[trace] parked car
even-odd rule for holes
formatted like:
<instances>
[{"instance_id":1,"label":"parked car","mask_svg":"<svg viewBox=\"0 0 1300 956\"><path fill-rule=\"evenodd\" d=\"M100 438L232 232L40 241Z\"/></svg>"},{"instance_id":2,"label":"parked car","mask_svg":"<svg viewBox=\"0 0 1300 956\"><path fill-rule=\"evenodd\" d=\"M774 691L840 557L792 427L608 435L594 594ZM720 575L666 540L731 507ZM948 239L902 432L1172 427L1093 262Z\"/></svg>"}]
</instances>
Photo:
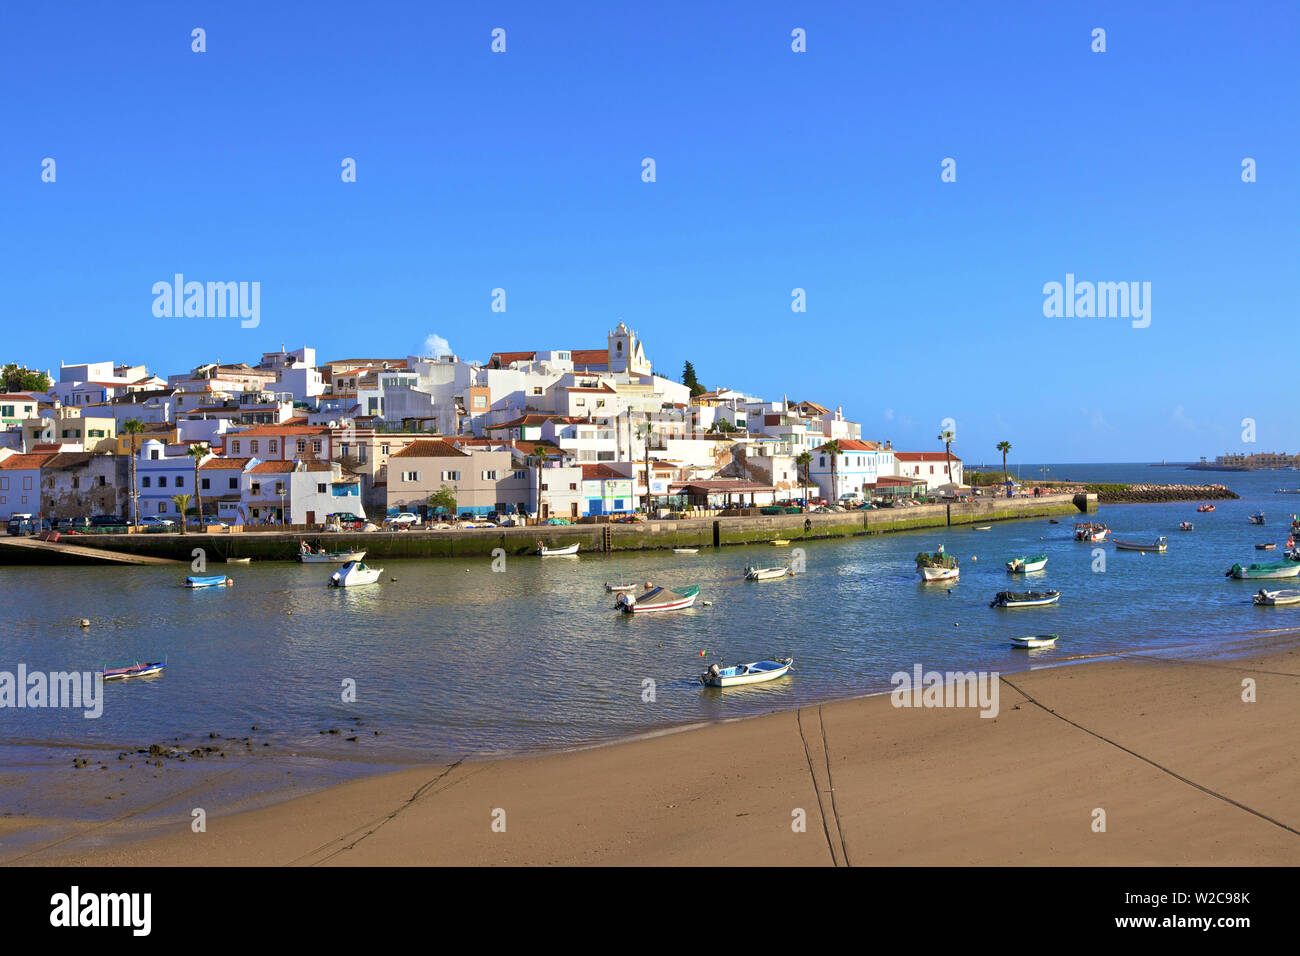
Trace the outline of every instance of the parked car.
<instances>
[{"instance_id":1,"label":"parked car","mask_svg":"<svg viewBox=\"0 0 1300 956\"><path fill-rule=\"evenodd\" d=\"M40 523L29 513L13 513L7 521L7 534L13 536L28 535L40 530Z\"/></svg>"},{"instance_id":2,"label":"parked car","mask_svg":"<svg viewBox=\"0 0 1300 956\"><path fill-rule=\"evenodd\" d=\"M419 516L413 513L407 512L403 512L385 519L385 524L396 527L408 527L421 524L421 520Z\"/></svg>"},{"instance_id":3,"label":"parked car","mask_svg":"<svg viewBox=\"0 0 1300 956\"><path fill-rule=\"evenodd\" d=\"M176 523L174 520L156 515L146 516L140 519L140 526L147 528L170 529L175 527Z\"/></svg>"}]
</instances>

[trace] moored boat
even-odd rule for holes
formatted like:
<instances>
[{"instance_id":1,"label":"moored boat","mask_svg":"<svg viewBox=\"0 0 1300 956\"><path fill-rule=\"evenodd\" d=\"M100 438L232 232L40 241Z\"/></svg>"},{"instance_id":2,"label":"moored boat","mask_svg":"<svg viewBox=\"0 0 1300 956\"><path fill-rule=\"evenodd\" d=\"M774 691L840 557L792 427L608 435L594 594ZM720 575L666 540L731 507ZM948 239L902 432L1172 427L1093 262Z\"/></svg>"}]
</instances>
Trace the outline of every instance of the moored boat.
<instances>
[{"instance_id":1,"label":"moored boat","mask_svg":"<svg viewBox=\"0 0 1300 956\"><path fill-rule=\"evenodd\" d=\"M166 665L165 662L139 662L126 666L114 668L105 668L101 675L104 681L153 676L162 673Z\"/></svg>"},{"instance_id":2,"label":"moored boat","mask_svg":"<svg viewBox=\"0 0 1300 956\"><path fill-rule=\"evenodd\" d=\"M1239 563L1235 564L1225 572L1225 576L1237 579L1269 579L1293 577L1300 575L1300 563L1285 560L1265 563L1255 563L1245 566Z\"/></svg>"},{"instance_id":3,"label":"moored boat","mask_svg":"<svg viewBox=\"0 0 1300 956\"><path fill-rule=\"evenodd\" d=\"M580 546L580 542L568 546L557 548L548 548L540 539L537 543L537 553L541 556L560 556L573 555L577 554Z\"/></svg>"},{"instance_id":4,"label":"moored boat","mask_svg":"<svg viewBox=\"0 0 1300 956\"><path fill-rule=\"evenodd\" d=\"M1256 550L1267 551L1272 551L1276 549L1276 542L1269 542L1267 543L1258 543L1254 546Z\"/></svg>"},{"instance_id":5,"label":"moored boat","mask_svg":"<svg viewBox=\"0 0 1300 956\"><path fill-rule=\"evenodd\" d=\"M220 587L233 585L233 580L224 574L222 575L196 576L191 576L187 577L184 586L188 588L197 588Z\"/></svg>"},{"instance_id":6,"label":"moored boat","mask_svg":"<svg viewBox=\"0 0 1300 956\"><path fill-rule=\"evenodd\" d=\"M626 613L643 613L684 609L692 606L700 592L699 586L691 585L680 589L669 589L665 587L655 587L647 590L637 597L625 592L617 595L615 607Z\"/></svg>"},{"instance_id":7,"label":"moored boat","mask_svg":"<svg viewBox=\"0 0 1300 956\"><path fill-rule=\"evenodd\" d=\"M1058 602L1061 593L1056 590L1013 592L1007 591L999 592L989 606L996 607L1011 608L1049 605Z\"/></svg>"},{"instance_id":8,"label":"moored boat","mask_svg":"<svg viewBox=\"0 0 1300 956\"><path fill-rule=\"evenodd\" d=\"M1006 568L1009 573L1029 573L1043 570L1048 559L1045 554L1027 556L1018 556L1006 562Z\"/></svg>"},{"instance_id":9,"label":"moored boat","mask_svg":"<svg viewBox=\"0 0 1300 956\"><path fill-rule=\"evenodd\" d=\"M1300 590L1286 589L1270 591L1262 589L1253 597L1253 604L1260 606L1275 606L1300 604Z\"/></svg>"},{"instance_id":10,"label":"moored boat","mask_svg":"<svg viewBox=\"0 0 1300 956\"><path fill-rule=\"evenodd\" d=\"M252 558L248 557L232 558L226 558L224 563L233 564L238 564L245 565L250 564Z\"/></svg>"},{"instance_id":11,"label":"moored boat","mask_svg":"<svg viewBox=\"0 0 1300 956\"><path fill-rule=\"evenodd\" d=\"M786 675L793 663L793 658L777 658L722 668L714 664L698 678L702 684L712 687L724 687L757 683L773 680Z\"/></svg>"},{"instance_id":12,"label":"moored boat","mask_svg":"<svg viewBox=\"0 0 1300 956\"><path fill-rule=\"evenodd\" d=\"M1249 515L1248 520L1251 524L1258 525L1263 525L1265 522L1265 516L1262 511Z\"/></svg>"},{"instance_id":13,"label":"moored boat","mask_svg":"<svg viewBox=\"0 0 1300 956\"><path fill-rule=\"evenodd\" d=\"M928 582L957 580L959 576L959 564L957 559L944 553L941 545L936 553L919 552L915 559L916 565L923 581Z\"/></svg>"},{"instance_id":14,"label":"moored boat","mask_svg":"<svg viewBox=\"0 0 1300 956\"><path fill-rule=\"evenodd\" d=\"M1043 634L1018 637L1012 637L1011 640L1012 645L1019 648L1039 648L1053 646L1060 636L1056 634Z\"/></svg>"},{"instance_id":15,"label":"moored boat","mask_svg":"<svg viewBox=\"0 0 1300 956\"><path fill-rule=\"evenodd\" d=\"M790 542L788 539L774 539L769 543L773 546L782 547L789 546Z\"/></svg>"},{"instance_id":16,"label":"moored boat","mask_svg":"<svg viewBox=\"0 0 1300 956\"><path fill-rule=\"evenodd\" d=\"M1151 542L1146 542L1122 541L1115 538L1113 542L1117 550L1148 551L1163 553L1167 551L1167 542L1166 537L1162 536Z\"/></svg>"},{"instance_id":17,"label":"moored boat","mask_svg":"<svg viewBox=\"0 0 1300 956\"><path fill-rule=\"evenodd\" d=\"M606 582L605 587L606 592L628 592L636 590L636 584L617 584L617 585Z\"/></svg>"},{"instance_id":18,"label":"moored boat","mask_svg":"<svg viewBox=\"0 0 1300 956\"><path fill-rule=\"evenodd\" d=\"M1097 542L1105 539L1111 531L1105 524L1097 522L1080 522L1075 525L1073 536L1075 541Z\"/></svg>"},{"instance_id":19,"label":"moored boat","mask_svg":"<svg viewBox=\"0 0 1300 956\"><path fill-rule=\"evenodd\" d=\"M699 552L699 548L681 547L683 548L673 548L672 551L675 554L696 554Z\"/></svg>"},{"instance_id":20,"label":"moored boat","mask_svg":"<svg viewBox=\"0 0 1300 956\"><path fill-rule=\"evenodd\" d=\"M1211 504L1203 504L1196 509L1198 513L1209 513L1215 511L1215 505Z\"/></svg>"},{"instance_id":21,"label":"moored boat","mask_svg":"<svg viewBox=\"0 0 1300 956\"><path fill-rule=\"evenodd\" d=\"M383 568L370 568L361 561L354 561L346 563L330 576L329 585L335 587L346 587L364 585L375 583L383 572Z\"/></svg>"},{"instance_id":22,"label":"moored boat","mask_svg":"<svg viewBox=\"0 0 1300 956\"><path fill-rule=\"evenodd\" d=\"M1188 521L1184 521L1180 523L1179 528L1180 531L1190 531L1194 530L1194 526L1192 522Z\"/></svg>"},{"instance_id":23,"label":"moored boat","mask_svg":"<svg viewBox=\"0 0 1300 956\"><path fill-rule=\"evenodd\" d=\"M304 541L300 546L298 560L303 563L343 563L362 560L366 554L366 550L340 551L327 551L322 548L313 549Z\"/></svg>"},{"instance_id":24,"label":"moored boat","mask_svg":"<svg viewBox=\"0 0 1300 956\"><path fill-rule=\"evenodd\" d=\"M745 576L747 580L756 581L769 580L783 578L790 575L790 569L785 566L778 566L776 567L747 567L745 570Z\"/></svg>"}]
</instances>

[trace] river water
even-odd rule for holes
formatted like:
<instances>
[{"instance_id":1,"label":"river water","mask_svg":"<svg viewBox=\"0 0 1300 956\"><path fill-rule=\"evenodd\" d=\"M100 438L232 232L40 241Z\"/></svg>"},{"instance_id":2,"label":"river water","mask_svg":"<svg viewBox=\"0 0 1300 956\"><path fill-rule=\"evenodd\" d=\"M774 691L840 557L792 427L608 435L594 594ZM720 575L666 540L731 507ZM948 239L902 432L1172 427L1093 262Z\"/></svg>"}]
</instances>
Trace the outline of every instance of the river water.
<instances>
[{"instance_id":1,"label":"river water","mask_svg":"<svg viewBox=\"0 0 1300 956\"><path fill-rule=\"evenodd\" d=\"M179 587L186 571L160 567L3 568L5 612L0 618L0 671L63 671L167 657L164 677L107 685L102 717L91 720L74 710L0 709L0 770L11 771L0 791L0 806L15 802L12 771L82 747L141 748L155 742L239 739L256 729L257 754L383 765L584 745L674 725L744 716L888 688L891 673L913 668L1009 670L1123 649L1213 644L1300 623L1300 608L1255 608L1249 598L1259 585L1223 578L1231 563L1280 558L1291 510L1300 510L1300 497L1275 495L1274 488L1300 484L1296 473L1210 473L1132 465L1051 465L1050 477L1084 481L1223 482L1244 499L1217 503L1215 514L1196 514L1194 503L1104 506L1099 515L1120 538L1169 538L1168 554L1103 551L1071 540L1072 520L1027 519L993 524L992 530L936 529L806 545L804 574L762 584L743 581L745 565L789 563L791 550L767 546L705 549L693 557L653 552L570 558L514 558L498 573L489 559L388 561L379 585L340 591L325 587L329 566L270 563L228 567L234 588L192 591ZM602 584L644 582L701 586L701 600L690 610L659 615L620 615ZM709 663L736 663L776 655L795 657L793 676L767 685L718 691L702 687L695 678ZM942 545L961 560L961 578L953 587L919 584L912 557ZM1057 606L1007 611L988 607L994 592L1028 587L1060 589ZM1046 571L1026 577L1005 574L1005 559L1038 551L1050 556ZM1043 632L1061 634L1057 648L1026 653L1009 648L1009 636ZM1263 507L1269 520L1263 528L1247 524L1246 515ZM1278 541L1275 555L1252 550L1258 541ZM343 701L344 681L355 681L356 702ZM1176 530L1182 519L1196 523L1193 533Z\"/></svg>"}]
</instances>

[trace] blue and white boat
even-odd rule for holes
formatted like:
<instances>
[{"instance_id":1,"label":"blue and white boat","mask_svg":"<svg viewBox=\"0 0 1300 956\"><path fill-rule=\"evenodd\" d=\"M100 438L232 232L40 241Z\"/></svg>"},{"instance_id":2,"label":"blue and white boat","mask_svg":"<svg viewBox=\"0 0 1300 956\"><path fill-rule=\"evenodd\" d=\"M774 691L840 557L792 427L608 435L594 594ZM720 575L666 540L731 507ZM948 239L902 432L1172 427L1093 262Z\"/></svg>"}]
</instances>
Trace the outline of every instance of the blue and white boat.
<instances>
[{"instance_id":1,"label":"blue and white boat","mask_svg":"<svg viewBox=\"0 0 1300 956\"><path fill-rule=\"evenodd\" d=\"M714 664L698 678L702 684L712 687L726 687L770 681L786 675L793 663L793 658L777 658L722 668Z\"/></svg>"},{"instance_id":2,"label":"blue and white boat","mask_svg":"<svg viewBox=\"0 0 1300 956\"><path fill-rule=\"evenodd\" d=\"M213 575L209 576L193 576L187 577L184 586L188 588L197 588L220 587L233 585L233 580L225 575Z\"/></svg>"},{"instance_id":3,"label":"blue and white boat","mask_svg":"<svg viewBox=\"0 0 1300 956\"><path fill-rule=\"evenodd\" d=\"M1015 608L1019 607L1042 606L1056 603L1060 597L1060 592L1056 590L1014 592L1008 591L998 592L989 607Z\"/></svg>"}]
</instances>

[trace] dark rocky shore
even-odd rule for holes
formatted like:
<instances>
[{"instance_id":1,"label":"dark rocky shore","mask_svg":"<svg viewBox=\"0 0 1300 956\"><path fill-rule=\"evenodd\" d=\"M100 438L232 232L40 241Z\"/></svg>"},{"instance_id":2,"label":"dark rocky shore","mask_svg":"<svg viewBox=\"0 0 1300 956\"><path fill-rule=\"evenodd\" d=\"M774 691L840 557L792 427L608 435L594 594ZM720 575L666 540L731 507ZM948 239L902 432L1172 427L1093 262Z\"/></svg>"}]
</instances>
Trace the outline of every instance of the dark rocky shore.
<instances>
[{"instance_id":1,"label":"dark rocky shore","mask_svg":"<svg viewBox=\"0 0 1300 956\"><path fill-rule=\"evenodd\" d=\"M1052 485L1053 491L1072 491L1076 493L1097 493L1099 504L1136 503L1148 503L1236 499L1241 497L1222 484L1195 485L1191 484L1148 484L1061 483Z\"/></svg>"}]
</instances>

